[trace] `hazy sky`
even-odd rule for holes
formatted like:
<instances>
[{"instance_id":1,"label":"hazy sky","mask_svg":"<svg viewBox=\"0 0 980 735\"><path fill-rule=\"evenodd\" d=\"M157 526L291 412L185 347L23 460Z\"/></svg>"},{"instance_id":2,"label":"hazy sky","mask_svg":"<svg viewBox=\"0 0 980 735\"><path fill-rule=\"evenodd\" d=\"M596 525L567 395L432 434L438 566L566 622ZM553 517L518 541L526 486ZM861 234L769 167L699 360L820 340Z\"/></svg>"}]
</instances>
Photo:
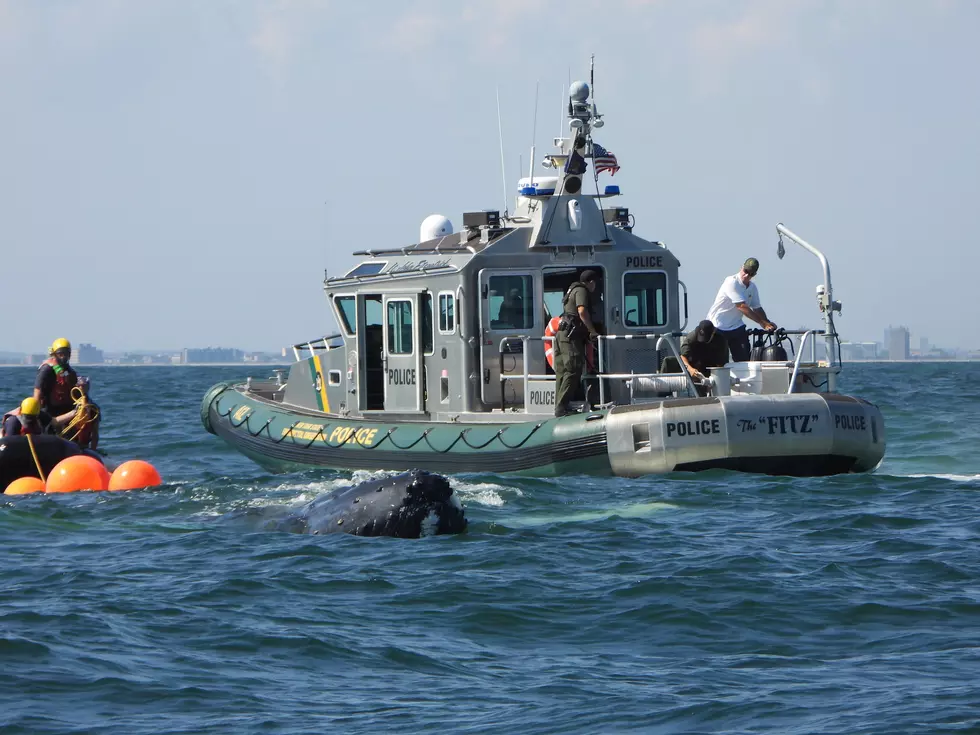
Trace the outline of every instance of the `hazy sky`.
<instances>
[{"instance_id":1,"label":"hazy sky","mask_svg":"<svg viewBox=\"0 0 980 735\"><path fill-rule=\"evenodd\" d=\"M609 182L621 185L641 236L665 242L680 259L695 322L705 314L721 281L751 255L762 260L758 283L768 314L782 326L820 326L813 293L820 276L818 261L794 245L777 261L775 226L780 220L828 254L837 296L845 306L837 327L846 340L881 340L884 326L903 324L936 344L980 348L980 309L972 295L980 275L980 2L947 0L696 0L400 2L204 0L0 0L0 262L6 311L0 323L0 349L40 351L59 335L113 349L220 345L269 350L320 335L332 327L321 288L324 268L336 275L354 263L351 250L413 243L425 215L442 212L459 227L463 210L503 208L495 92L499 84L509 189L513 190L531 146L535 83L539 82L538 159L559 131L561 90L569 76L587 78L590 53L596 53L596 100L607 121L597 140L618 156L623 169Z\"/></svg>"}]
</instances>

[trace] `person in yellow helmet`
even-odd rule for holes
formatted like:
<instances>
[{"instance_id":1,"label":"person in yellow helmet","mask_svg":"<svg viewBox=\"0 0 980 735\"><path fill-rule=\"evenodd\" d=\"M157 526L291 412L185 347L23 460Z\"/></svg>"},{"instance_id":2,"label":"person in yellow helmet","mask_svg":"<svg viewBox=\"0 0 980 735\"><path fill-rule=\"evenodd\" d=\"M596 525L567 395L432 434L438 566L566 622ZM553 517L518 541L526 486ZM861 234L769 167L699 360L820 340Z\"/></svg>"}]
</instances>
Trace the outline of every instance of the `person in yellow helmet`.
<instances>
[{"instance_id":1,"label":"person in yellow helmet","mask_svg":"<svg viewBox=\"0 0 980 735\"><path fill-rule=\"evenodd\" d=\"M59 415L71 411L75 405L71 393L77 382L77 374L69 363L71 355L71 343L66 339L60 338L53 342L49 351L50 357L40 366L36 377L33 396L50 415Z\"/></svg>"},{"instance_id":2,"label":"person in yellow helmet","mask_svg":"<svg viewBox=\"0 0 980 735\"><path fill-rule=\"evenodd\" d=\"M71 411L54 418L46 411L42 409L38 400L32 396L24 399L19 407L3 415L0 425L0 437L7 437L28 434L55 434L74 417L75 412Z\"/></svg>"}]
</instances>

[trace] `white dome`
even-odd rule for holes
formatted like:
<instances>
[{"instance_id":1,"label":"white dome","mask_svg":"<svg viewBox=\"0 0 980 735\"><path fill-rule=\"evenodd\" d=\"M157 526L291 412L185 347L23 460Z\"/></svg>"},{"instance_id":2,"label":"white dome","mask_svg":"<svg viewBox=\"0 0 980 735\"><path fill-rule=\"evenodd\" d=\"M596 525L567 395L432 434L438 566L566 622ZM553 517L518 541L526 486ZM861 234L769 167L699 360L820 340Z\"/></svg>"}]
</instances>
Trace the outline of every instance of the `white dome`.
<instances>
[{"instance_id":1,"label":"white dome","mask_svg":"<svg viewBox=\"0 0 980 735\"><path fill-rule=\"evenodd\" d=\"M419 242L424 242L444 236L453 234L453 226L450 220L445 216L438 214L432 214L425 218L421 224Z\"/></svg>"}]
</instances>

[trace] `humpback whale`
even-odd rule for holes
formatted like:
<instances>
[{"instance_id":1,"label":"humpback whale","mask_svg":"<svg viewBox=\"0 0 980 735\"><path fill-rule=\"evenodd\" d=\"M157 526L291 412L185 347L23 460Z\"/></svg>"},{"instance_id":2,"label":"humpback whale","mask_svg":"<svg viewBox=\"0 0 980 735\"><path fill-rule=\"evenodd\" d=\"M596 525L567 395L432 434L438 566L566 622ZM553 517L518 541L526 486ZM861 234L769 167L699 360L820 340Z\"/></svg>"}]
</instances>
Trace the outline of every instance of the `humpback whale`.
<instances>
[{"instance_id":1,"label":"humpback whale","mask_svg":"<svg viewBox=\"0 0 980 735\"><path fill-rule=\"evenodd\" d=\"M364 483L319 497L307 504L287 521L285 530L309 534L344 533L362 536L390 536L402 538L418 538L424 535L461 533L466 527L467 523L461 503L445 477L420 470L413 470L398 475Z\"/></svg>"}]
</instances>

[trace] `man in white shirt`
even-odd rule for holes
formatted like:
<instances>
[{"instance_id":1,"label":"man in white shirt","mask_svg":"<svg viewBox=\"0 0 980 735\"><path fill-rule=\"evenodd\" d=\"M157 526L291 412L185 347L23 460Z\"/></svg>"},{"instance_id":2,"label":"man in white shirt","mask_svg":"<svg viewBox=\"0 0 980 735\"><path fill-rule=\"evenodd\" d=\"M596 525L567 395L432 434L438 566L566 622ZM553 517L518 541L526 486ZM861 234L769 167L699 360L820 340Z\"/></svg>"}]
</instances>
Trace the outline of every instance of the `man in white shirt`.
<instances>
[{"instance_id":1,"label":"man in white shirt","mask_svg":"<svg viewBox=\"0 0 980 735\"><path fill-rule=\"evenodd\" d=\"M706 318L716 326L718 336L723 338L727 343L733 363L748 361L750 357L749 337L742 316L746 316L768 331L775 331L777 326L769 320L761 306L758 290L752 279L758 273L759 261L755 258L748 258L738 273L725 279Z\"/></svg>"}]
</instances>

